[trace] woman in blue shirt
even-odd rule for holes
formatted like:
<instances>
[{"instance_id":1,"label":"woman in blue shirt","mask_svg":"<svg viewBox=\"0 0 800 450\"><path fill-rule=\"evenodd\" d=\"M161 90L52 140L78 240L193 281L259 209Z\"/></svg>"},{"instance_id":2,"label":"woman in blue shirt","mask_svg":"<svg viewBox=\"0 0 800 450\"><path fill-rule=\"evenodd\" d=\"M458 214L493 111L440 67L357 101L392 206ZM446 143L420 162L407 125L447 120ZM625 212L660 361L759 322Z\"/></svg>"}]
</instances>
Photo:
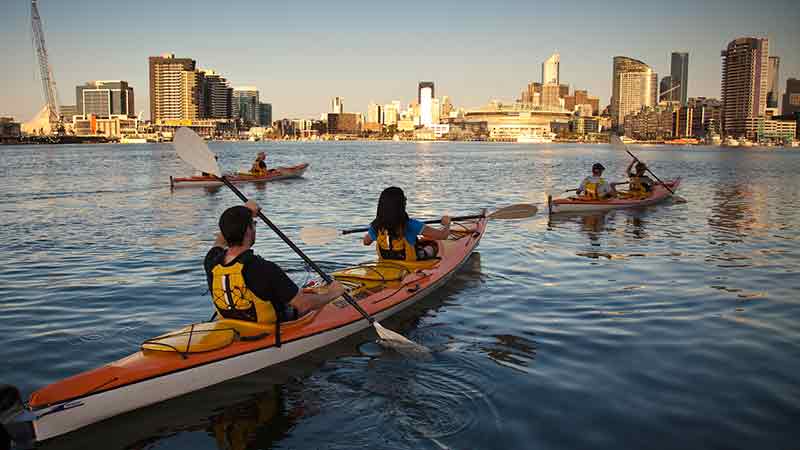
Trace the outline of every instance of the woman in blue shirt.
<instances>
[{"instance_id":1,"label":"woman in blue shirt","mask_svg":"<svg viewBox=\"0 0 800 450\"><path fill-rule=\"evenodd\" d=\"M435 240L446 240L450 233L450 216L442 216L442 223L445 227L441 229L426 226L423 222L409 218L406 209L406 198L402 189L395 187L389 187L382 192L379 201L375 218L363 240L364 245L370 245L375 241L379 259L414 261L436 257L437 247ZM420 235L427 240L417 240Z\"/></svg>"}]
</instances>

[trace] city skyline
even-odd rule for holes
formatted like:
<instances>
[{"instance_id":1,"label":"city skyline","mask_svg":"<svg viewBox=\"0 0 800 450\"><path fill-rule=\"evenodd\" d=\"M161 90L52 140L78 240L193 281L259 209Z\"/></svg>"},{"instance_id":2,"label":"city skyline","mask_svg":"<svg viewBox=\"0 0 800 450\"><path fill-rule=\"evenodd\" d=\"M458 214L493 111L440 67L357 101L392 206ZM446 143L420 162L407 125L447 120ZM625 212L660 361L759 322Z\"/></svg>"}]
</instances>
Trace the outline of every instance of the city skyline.
<instances>
[{"instance_id":1,"label":"city skyline","mask_svg":"<svg viewBox=\"0 0 800 450\"><path fill-rule=\"evenodd\" d=\"M241 9L204 14L202 0L187 16L181 6L144 1L141 5L107 5L92 0L76 5L44 0L40 5L46 37L62 104L72 104L70 92L78 85L93 79L126 79L138 93L136 114L143 110L149 118L147 57L170 52L197 60L199 68L216 70L228 79L232 86L253 85L259 89L263 101L272 102L276 117L314 117L327 110L331 95L342 95L355 110L364 111L370 101L412 100L418 80L431 80L460 107L478 107L494 99L514 101L519 87L541 78L541 62L556 51L561 56L560 81L600 97L601 108L610 102L612 57L624 55L646 62L659 74L670 74L670 53L677 51L690 53L688 96L720 96L720 50L731 40L742 36L769 37L770 54L781 57L780 80L800 77L800 54L796 51L800 33L789 18L767 8L728 2L708 2L705 11L688 17L689 3L670 4L677 13L659 6L617 2L604 8L574 4L525 6L511 16L480 5L468 13L449 11L446 4L433 6L425 17L410 23L410 12L399 11L387 19L382 8L365 13L357 4L340 5L336 11L322 4L302 12L289 6L267 8L253 3L246 18L238 13ZM0 20L1 33L11 50L5 59L11 69L0 74L0 112L28 121L43 104L30 38L28 1L14 0ZM112 8L133 23L151 21L121 33L100 18ZM366 36L375 31L392 34L402 24L402 39L397 48L377 44ZM522 29L511 25L533 16L565 21L578 30L569 33L545 20ZM204 33L229 18L253 24L252 28L237 26L237 33ZM83 23L93 17L102 25L84 30ZM620 20L626 21L626 27L610 26ZM777 11L789 2L774 2ZM158 17L150 17L148 10L159 11ZM265 27L255 26L263 19Z\"/></svg>"}]
</instances>

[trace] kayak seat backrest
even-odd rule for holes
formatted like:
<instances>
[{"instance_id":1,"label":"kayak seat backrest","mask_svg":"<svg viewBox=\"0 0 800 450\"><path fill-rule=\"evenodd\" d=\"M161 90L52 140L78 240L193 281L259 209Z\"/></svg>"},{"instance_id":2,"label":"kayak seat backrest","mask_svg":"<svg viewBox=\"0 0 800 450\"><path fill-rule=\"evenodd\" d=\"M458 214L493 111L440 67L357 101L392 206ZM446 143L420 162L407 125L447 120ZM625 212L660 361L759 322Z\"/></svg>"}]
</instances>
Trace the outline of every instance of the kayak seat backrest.
<instances>
[{"instance_id":1,"label":"kayak seat backrest","mask_svg":"<svg viewBox=\"0 0 800 450\"><path fill-rule=\"evenodd\" d=\"M166 334L144 341L141 345L142 350L151 351L174 352L183 354L205 352L227 347L237 338L238 334L237 330L228 324L219 321L194 324Z\"/></svg>"}]
</instances>

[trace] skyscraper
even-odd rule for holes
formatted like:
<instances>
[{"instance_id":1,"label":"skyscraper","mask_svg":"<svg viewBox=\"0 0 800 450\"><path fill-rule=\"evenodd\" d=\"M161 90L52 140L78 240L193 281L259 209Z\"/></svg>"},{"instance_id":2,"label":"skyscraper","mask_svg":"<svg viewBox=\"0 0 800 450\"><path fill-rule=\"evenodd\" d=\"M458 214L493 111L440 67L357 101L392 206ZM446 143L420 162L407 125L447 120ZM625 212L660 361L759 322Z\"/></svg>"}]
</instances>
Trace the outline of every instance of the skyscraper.
<instances>
[{"instance_id":1,"label":"skyscraper","mask_svg":"<svg viewBox=\"0 0 800 450\"><path fill-rule=\"evenodd\" d=\"M659 102L668 102L673 101L675 91L673 89L672 78L669 74L661 79L660 83L659 96Z\"/></svg>"},{"instance_id":2,"label":"skyscraper","mask_svg":"<svg viewBox=\"0 0 800 450\"><path fill-rule=\"evenodd\" d=\"M777 108L778 106L780 80L779 78L780 58L776 56L769 56L768 79L767 108Z\"/></svg>"},{"instance_id":3,"label":"skyscraper","mask_svg":"<svg viewBox=\"0 0 800 450\"><path fill-rule=\"evenodd\" d=\"M268 127L272 125L272 107L271 103L259 103L258 111L259 121L259 125L264 127Z\"/></svg>"},{"instance_id":4,"label":"skyscraper","mask_svg":"<svg viewBox=\"0 0 800 450\"><path fill-rule=\"evenodd\" d=\"M624 120L626 115L640 111L644 107L651 107L657 105L657 73L645 63L632 58L617 55L613 60L612 95L610 109L612 120L612 126L619 129L624 125Z\"/></svg>"},{"instance_id":5,"label":"skyscraper","mask_svg":"<svg viewBox=\"0 0 800 450\"><path fill-rule=\"evenodd\" d=\"M244 123L253 125L259 123L258 109L259 105L259 92L256 87L250 86L238 87L233 89L234 117L241 119Z\"/></svg>"},{"instance_id":6,"label":"skyscraper","mask_svg":"<svg viewBox=\"0 0 800 450\"><path fill-rule=\"evenodd\" d=\"M226 79L219 74L212 70L203 70L204 78L204 87L203 87L205 110L202 117L216 119L229 119L233 117L233 90Z\"/></svg>"},{"instance_id":7,"label":"skyscraper","mask_svg":"<svg viewBox=\"0 0 800 450\"><path fill-rule=\"evenodd\" d=\"M721 52L722 62L722 73L721 88L723 108L722 115L722 129L724 134L737 137L743 135L752 136L755 132L748 132L748 125L754 119L765 115L768 84L768 72L769 42L767 38L744 37L735 39L729 43L726 49Z\"/></svg>"},{"instance_id":8,"label":"skyscraper","mask_svg":"<svg viewBox=\"0 0 800 450\"><path fill-rule=\"evenodd\" d=\"M132 110L133 104L133 88L129 86L127 81L119 80L111 81L90 81L83 85L76 87L76 107L78 115L87 115L91 114L103 118L107 118L112 115L119 115L132 116L136 113Z\"/></svg>"},{"instance_id":9,"label":"skyscraper","mask_svg":"<svg viewBox=\"0 0 800 450\"><path fill-rule=\"evenodd\" d=\"M560 56L558 53L554 53L542 63L542 85L550 84L554 84L558 85L560 82Z\"/></svg>"},{"instance_id":10,"label":"skyscraper","mask_svg":"<svg viewBox=\"0 0 800 450\"><path fill-rule=\"evenodd\" d=\"M671 69L670 74L672 90L671 101L680 101L681 106L687 106L688 92L688 75L689 53L685 52L673 52L671 55Z\"/></svg>"},{"instance_id":11,"label":"skyscraper","mask_svg":"<svg viewBox=\"0 0 800 450\"><path fill-rule=\"evenodd\" d=\"M343 98L338 96L331 99L331 112L333 113L340 114L344 112L343 105Z\"/></svg>"},{"instance_id":12,"label":"skyscraper","mask_svg":"<svg viewBox=\"0 0 800 450\"><path fill-rule=\"evenodd\" d=\"M434 87L434 82L421 81L418 86L418 99L420 114L420 124L426 127L433 125L433 118L432 111L433 103L432 101L435 96Z\"/></svg>"},{"instance_id":13,"label":"skyscraper","mask_svg":"<svg viewBox=\"0 0 800 450\"><path fill-rule=\"evenodd\" d=\"M800 112L800 79L788 78L786 85L786 90L783 96L782 110L782 114L789 115Z\"/></svg>"},{"instance_id":14,"label":"skyscraper","mask_svg":"<svg viewBox=\"0 0 800 450\"><path fill-rule=\"evenodd\" d=\"M156 57L149 57L150 107L151 120L155 123L164 120L189 119L187 112L197 110L199 105L200 90L196 76L185 75L189 72L194 72L196 68L196 62L189 58L175 58L175 54L166 54Z\"/></svg>"}]
</instances>

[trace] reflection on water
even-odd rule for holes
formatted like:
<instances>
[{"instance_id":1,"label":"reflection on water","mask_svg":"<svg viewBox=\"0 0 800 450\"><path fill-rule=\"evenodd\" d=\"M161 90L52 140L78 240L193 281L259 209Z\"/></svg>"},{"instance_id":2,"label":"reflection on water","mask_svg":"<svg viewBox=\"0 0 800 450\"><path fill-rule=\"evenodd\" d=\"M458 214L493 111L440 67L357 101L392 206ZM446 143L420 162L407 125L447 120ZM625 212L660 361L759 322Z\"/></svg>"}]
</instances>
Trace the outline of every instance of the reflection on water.
<instances>
[{"instance_id":1,"label":"reflection on water","mask_svg":"<svg viewBox=\"0 0 800 450\"><path fill-rule=\"evenodd\" d=\"M795 182L800 152L757 152L654 146L637 151L664 178L685 177L679 194L689 201L595 215L534 217L524 222L492 220L476 254L441 290L383 324L434 350L428 360L404 358L375 344L372 330L288 364L101 423L46 445L53 448L145 448L149 449L284 448L603 448L728 448L794 448L800 401L794 381L800 368L800 299L799 183ZM0 302L6 334L0 353L0 382L18 385L24 392L134 352L142 340L208 318L211 312L201 261L212 240L220 213L239 201L226 188L169 190L169 176L191 174L169 145L2 147L0 167L14 176L0 178L0 241L8 264L0 266ZM241 186L292 239L306 226L349 228L371 221L381 189L396 184L406 191L411 216L428 219L447 211L460 215L526 201L543 202L544 194L575 186L594 161L603 161L611 179L621 178L629 157L603 145L521 145L474 143L212 143L225 171L248 164L256 149L266 149L272 165L312 164L303 179ZM375 252L348 235L323 246L303 246L308 255L328 271L372 258ZM311 275L301 261L265 229L260 233L255 251L281 265L298 284Z\"/></svg>"}]
</instances>

